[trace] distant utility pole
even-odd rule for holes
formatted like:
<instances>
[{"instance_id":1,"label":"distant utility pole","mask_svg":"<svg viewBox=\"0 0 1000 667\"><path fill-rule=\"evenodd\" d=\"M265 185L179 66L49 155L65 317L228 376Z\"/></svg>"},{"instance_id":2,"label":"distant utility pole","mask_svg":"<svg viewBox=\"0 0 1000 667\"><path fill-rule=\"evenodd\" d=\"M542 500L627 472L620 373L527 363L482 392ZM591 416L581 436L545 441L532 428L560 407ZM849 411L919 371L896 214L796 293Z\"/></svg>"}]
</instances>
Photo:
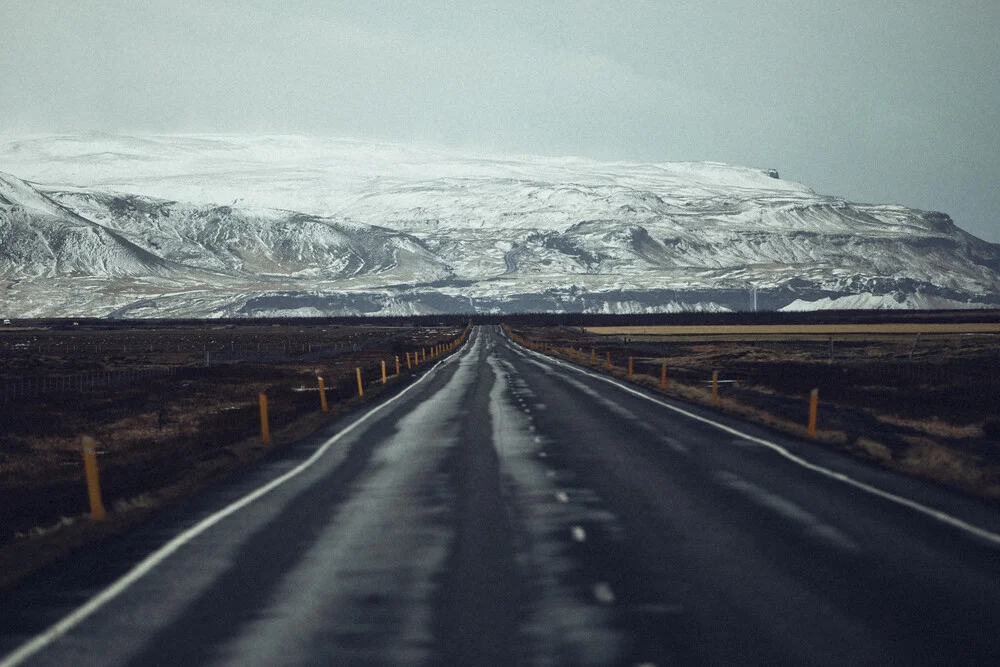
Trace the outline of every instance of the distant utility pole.
<instances>
[{"instance_id":1,"label":"distant utility pole","mask_svg":"<svg viewBox=\"0 0 1000 667\"><path fill-rule=\"evenodd\" d=\"M753 289L753 309L754 313L758 313L758 308L757 289L755 286Z\"/></svg>"}]
</instances>

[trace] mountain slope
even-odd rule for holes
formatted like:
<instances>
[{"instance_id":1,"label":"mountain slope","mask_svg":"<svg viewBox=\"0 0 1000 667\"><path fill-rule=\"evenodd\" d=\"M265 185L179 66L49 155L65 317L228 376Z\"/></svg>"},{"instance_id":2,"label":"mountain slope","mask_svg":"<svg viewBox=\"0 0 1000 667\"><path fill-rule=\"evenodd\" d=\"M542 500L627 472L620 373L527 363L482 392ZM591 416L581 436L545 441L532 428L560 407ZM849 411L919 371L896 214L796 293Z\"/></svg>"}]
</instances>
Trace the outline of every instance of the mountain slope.
<instances>
[{"instance_id":1,"label":"mountain slope","mask_svg":"<svg viewBox=\"0 0 1000 667\"><path fill-rule=\"evenodd\" d=\"M70 135L0 143L0 167L49 184L38 188L9 176L0 180L0 276L14 279L1 304L9 312L60 314L69 277L95 279L82 304L91 314L204 316L297 313L576 310L611 312L752 308L754 290L761 307L771 309L866 304L871 307L976 306L1000 304L1000 248L963 232L946 215L890 205L859 204L815 193L804 185L780 179L775 171L712 163L605 163L573 158L492 158L362 141L292 137L126 137ZM28 286L16 280L28 277L64 282Z\"/></svg>"},{"instance_id":2,"label":"mountain slope","mask_svg":"<svg viewBox=\"0 0 1000 667\"><path fill-rule=\"evenodd\" d=\"M24 182L6 174L0 173L0 277L35 278L51 278L63 276L93 276L108 277L136 275L167 276L173 269L168 262L131 242L119 233L88 220L65 208Z\"/></svg>"}]
</instances>

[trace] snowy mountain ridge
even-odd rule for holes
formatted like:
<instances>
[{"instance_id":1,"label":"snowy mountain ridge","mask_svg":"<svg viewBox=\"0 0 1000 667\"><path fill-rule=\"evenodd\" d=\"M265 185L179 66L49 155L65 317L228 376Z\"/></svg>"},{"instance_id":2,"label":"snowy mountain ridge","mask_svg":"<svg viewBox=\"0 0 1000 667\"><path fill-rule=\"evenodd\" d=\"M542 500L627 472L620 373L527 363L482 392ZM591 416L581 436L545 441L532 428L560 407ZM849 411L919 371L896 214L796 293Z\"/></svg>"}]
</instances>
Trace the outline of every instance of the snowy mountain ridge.
<instances>
[{"instance_id":1,"label":"snowy mountain ridge","mask_svg":"<svg viewBox=\"0 0 1000 667\"><path fill-rule=\"evenodd\" d=\"M274 314L400 313L538 310L614 312L749 309L755 289L762 308L862 307L979 307L1000 304L1000 248L961 231L946 215L891 205L857 204L818 194L801 184L779 179L777 172L715 163L611 163L572 158L491 158L381 143L298 137L121 137L88 134L24 139L0 143L0 173L0 191L0 307L12 315L227 316Z\"/></svg>"}]
</instances>

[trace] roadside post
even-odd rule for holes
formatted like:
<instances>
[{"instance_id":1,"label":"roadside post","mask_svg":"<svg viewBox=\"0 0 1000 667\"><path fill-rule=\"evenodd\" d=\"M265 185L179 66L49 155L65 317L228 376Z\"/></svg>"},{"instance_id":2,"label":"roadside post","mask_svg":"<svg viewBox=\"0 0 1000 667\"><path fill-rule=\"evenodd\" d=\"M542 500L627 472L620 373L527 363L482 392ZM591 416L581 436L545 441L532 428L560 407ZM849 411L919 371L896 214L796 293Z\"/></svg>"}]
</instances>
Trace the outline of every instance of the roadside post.
<instances>
[{"instance_id":1,"label":"roadside post","mask_svg":"<svg viewBox=\"0 0 1000 667\"><path fill-rule=\"evenodd\" d=\"M612 368L611 357L610 352L606 352L606 368L609 372Z\"/></svg>"},{"instance_id":2,"label":"roadside post","mask_svg":"<svg viewBox=\"0 0 1000 667\"><path fill-rule=\"evenodd\" d=\"M667 387L667 369L666 364L661 364L660 389L664 391Z\"/></svg>"},{"instance_id":3,"label":"roadside post","mask_svg":"<svg viewBox=\"0 0 1000 667\"><path fill-rule=\"evenodd\" d=\"M361 369L356 367L356 376L358 392L359 397L363 397L364 394L362 380Z\"/></svg>"},{"instance_id":4,"label":"roadside post","mask_svg":"<svg viewBox=\"0 0 1000 667\"><path fill-rule=\"evenodd\" d=\"M592 365L596 365L596 349L592 348L591 353L591 363Z\"/></svg>"},{"instance_id":5,"label":"roadside post","mask_svg":"<svg viewBox=\"0 0 1000 667\"><path fill-rule=\"evenodd\" d=\"M266 444L270 442L270 437L268 415L268 404L266 394L262 392L259 395L259 407L260 415L261 437L262 442Z\"/></svg>"},{"instance_id":6,"label":"roadside post","mask_svg":"<svg viewBox=\"0 0 1000 667\"><path fill-rule=\"evenodd\" d=\"M92 437L84 435L82 439L82 446L87 486L92 519L98 521L105 519L105 509L103 505L100 488L98 466L96 456L96 450L97 442Z\"/></svg>"},{"instance_id":7,"label":"roadside post","mask_svg":"<svg viewBox=\"0 0 1000 667\"><path fill-rule=\"evenodd\" d=\"M808 425L808 436L811 438L816 438L817 424L818 400L819 388L814 388L811 392L810 399Z\"/></svg>"},{"instance_id":8,"label":"roadside post","mask_svg":"<svg viewBox=\"0 0 1000 667\"><path fill-rule=\"evenodd\" d=\"M627 375L630 377L633 376L633 358L630 356L628 359L628 371Z\"/></svg>"},{"instance_id":9,"label":"roadside post","mask_svg":"<svg viewBox=\"0 0 1000 667\"><path fill-rule=\"evenodd\" d=\"M383 385L387 383L386 363L384 359L381 362L381 381Z\"/></svg>"},{"instance_id":10,"label":"roadside post","mask_svg":"<svg viewBox=\"0 0 1000 667\"><path fill-rule=\"evenodd\" d=\"M712 382L712 406L717 408L719 399L718 390L718 371L713 371Z\"/></svg>"},{"instance_id":11,"label":"roadside post","mask_svg":"<svg viewBox=\"0 0 1000 667\"><path fill-rule=\"evenodd\" d=\"M328 406L325 391L324 379L320 376L317 377L320 397L320 402L321 408L323 412L328 412Z\"/></svg>"},{"instance_id":12,"label":"roadside post","mask_svg":"<svg viewBox=\"0 0 1000 667\"><path fill-rule=\"evenodd\" d=\"M396 355L395 358L396 375L397 377L400 375L401 369L400 363L400 359L398 355Z\"/></svg>"},{"instance_id":13,"label":"roadside post","mask_svg":"<svg viewBox=\"0 0 1000 667\"><path fill-rule=\"evenodd\" d=\"M407 369L410 370L412 369L410 356L410 352L405 352Z\"/></svg>"}]
</instances>

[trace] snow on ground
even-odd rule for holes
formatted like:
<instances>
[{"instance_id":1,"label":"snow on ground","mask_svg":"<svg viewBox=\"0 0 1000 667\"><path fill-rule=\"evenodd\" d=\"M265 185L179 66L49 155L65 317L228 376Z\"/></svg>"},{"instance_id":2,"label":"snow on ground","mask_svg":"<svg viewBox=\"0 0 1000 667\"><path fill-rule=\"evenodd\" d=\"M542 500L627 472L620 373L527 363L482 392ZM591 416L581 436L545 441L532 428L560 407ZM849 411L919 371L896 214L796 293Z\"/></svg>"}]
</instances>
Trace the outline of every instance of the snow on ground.
<instances>
[{"instance_id":1,"label":"snow on ground","mask_svg":"<svg viewBox=\"0 0 1000 667\"><path fill-rule=\"evenodd\" d=\"M857 294L834 298L827 297L813 301L798 299L780 309L781 312L799 312L821 310L884 310L907 309L973 309L987 307L982 304L965 302L919 294L915 295L871 294Z\"/></svg>"},{"instance_id":2,"label":"snow on ground","mask_svg":"<svg viewBox=\"0 0 1000 667\"><path fill-rule=\"evenodd\" d=\"M58 303L95 314L202 316L264 312L434 312L471 309L560 309L612 312L740 309L751 290L762 291L766 308L883 307L1000 302L1000 248L964 233L946 215L889 205L856 204L818 193L767 170L716 163L664 163L604 162L574 157L490 156L369 141L301 136L165 135L128 137L92 133L0 140L0 169L45 186L0 176L0 277L13 280L0 299L21 315L29 312L68 315ZM66 301L54 282L27 287L18 280L105 277L97 293ZM201 287L215 291L185 304L180 296L163 303L154 296ZM310 295L337 295L341 302L310 303ZM266 305L252 295L294 294Z\"/></svg>"}]
</instances>

